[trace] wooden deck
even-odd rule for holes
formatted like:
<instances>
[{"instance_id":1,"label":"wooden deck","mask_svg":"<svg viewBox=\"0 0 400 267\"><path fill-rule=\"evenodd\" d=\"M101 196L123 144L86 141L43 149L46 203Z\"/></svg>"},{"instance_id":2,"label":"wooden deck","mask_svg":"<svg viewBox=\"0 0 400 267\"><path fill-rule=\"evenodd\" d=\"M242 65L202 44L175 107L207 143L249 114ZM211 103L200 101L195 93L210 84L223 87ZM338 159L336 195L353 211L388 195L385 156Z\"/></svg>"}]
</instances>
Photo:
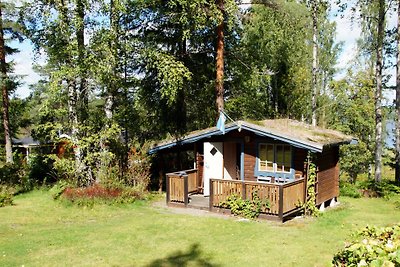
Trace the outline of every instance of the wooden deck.
<instances>
[{"instance_id":1,"label":"wooden deck","mask_svg":"<svg viewBox=\"0 0 400 267\"><path fill-rule=\"evenodd\" d=\"M228 197L234 194L241 196L244 199L251 199L256 191L258 197L269 202L270 206L262 209L261 217L265 218L284 221L284 219L301 210L301 204L305 202L306 194L306 180L303 178L286 183L272 183L245 181L213 179L210 180L210 197L205 197L199 194L201 186L198 177L196 169L167 174L167 205L205 209L217 212L223 210L222 203L226 201Z\"/></svg>"}]
</instances>

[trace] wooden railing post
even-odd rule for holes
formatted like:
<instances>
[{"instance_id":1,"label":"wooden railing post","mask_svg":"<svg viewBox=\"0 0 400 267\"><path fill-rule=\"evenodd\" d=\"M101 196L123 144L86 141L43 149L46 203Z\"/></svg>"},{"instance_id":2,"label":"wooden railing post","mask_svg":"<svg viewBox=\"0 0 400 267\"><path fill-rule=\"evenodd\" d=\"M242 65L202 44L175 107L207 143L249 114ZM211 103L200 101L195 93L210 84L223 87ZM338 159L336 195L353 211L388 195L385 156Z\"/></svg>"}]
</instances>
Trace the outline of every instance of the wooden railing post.
<instances>
[{"instance_id":1,"label":"wooden railing post","mask_svg":"<svg viewBox=\"0 0 400 267\"><path fill-rule=\"evenodd\" d=\"M170 201L170 176L168 175L166 175L166 204L168 205Z\"/></svg>"},{"instance_id":2,"label":"wooden railing post","mask_svg":"<svg viewBox=\"0 0 400 267\"><path fill-rule=\"evenodd\" d=\"M305 177L303 181L304 187L304 193L303 204L305 204L307 200L307 177Z\"/></svg>"},{"instance_id":3,"label":"wooden railing post","mask_svg":"<svg viewBox=\"0 0 400 267\"><path fill-rule=\"evenodd\" d=\"M188 175L186 174L187 175L183 175L184 183L184 205L187 206L189 202L188 189Z\"/></svg>"},{"instance_id":4,"label":"wooden railing post","mask_svg":"<svg viewBox=\"0 0 400 267\"><path fill-rule=\"evenodd\" d=\"M211 179L210 178L209 183L210 183L209 188L210 193L209 198L209 210L212 211L213 207L214 193L213 184L213 180Z\"/></svg>"},{"instance_id":5,"label":"wooden railing post","mask_svg":"<svg viewBox=\"0 0 400 267\"><path fill-rule=\"evenodd\" d=\"M241 186L241 191L242 189L241 195L243 200L247 199L246 198L246 186L245 182L242 181Z\"/></svg>"},{"instance_id":6,"label":"wooden railing post","mask_svg":"<svg viewBox=\"0 0 400 267\"><path fill-rule=\"evenodd\" d=\"M279 186L279 217L282 222L283 220L283 203L284 199L282 198L284 198L283 193L283 186L281 183Z\"/></svg>"}]
</instances>

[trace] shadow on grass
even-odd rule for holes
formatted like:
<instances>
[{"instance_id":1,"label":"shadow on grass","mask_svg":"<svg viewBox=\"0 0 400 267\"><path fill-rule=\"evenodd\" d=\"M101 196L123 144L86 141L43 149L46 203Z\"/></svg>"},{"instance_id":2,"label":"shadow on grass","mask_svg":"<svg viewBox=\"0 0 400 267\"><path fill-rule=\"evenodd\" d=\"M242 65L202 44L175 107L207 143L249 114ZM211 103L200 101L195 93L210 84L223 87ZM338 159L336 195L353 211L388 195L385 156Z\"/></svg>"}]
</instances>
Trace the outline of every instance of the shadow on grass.
<instances>
[{"instance_id":1,"label":"shadow on grass","mask_svg":"<svg viewBox=\"0 0 400 267\"><path fill-rule=\"evenodd\" d=\"M187 252L178 251L171 254L165 258L155 260L148 265L148 267L161 267L184 266L188 266L190 263L190 266L218 267L218 265L211 263L209 259L203 255L203 253L198 243L192 245Z\"/></svg>"}]
</instances>

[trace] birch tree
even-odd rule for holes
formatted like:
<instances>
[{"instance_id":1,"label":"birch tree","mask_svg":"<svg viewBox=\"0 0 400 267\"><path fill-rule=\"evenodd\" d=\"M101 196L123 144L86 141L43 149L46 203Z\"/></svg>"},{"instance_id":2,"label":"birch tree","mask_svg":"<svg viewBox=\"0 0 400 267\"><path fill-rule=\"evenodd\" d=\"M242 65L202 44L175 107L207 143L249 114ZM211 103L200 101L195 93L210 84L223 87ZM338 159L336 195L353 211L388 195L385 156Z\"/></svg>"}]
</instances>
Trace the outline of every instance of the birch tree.
<instances>
[{"instance_id":1,"label":"birch tree","mask_svg":"<svg viewBox=\"0 0 400 267\"><path fill-rule=\"evenodd\" d=\"M7 163L12 163L13 161L11 135L9 123L9 101L8 86L9 82L8 81L7 66L6 61L5 46L2 13L3 5L0 0L0 64L1 76L2 98L2 110L3 116L4 136L5 140L6 160Z\"/></svg>"},{"instance_id":2,"label":"birch tree","mask_svg":"<svg viewBox=\"0 0 400 267\"><path fill-rule=\"evenodd\" d=\"M396 95L395 106L396 110L395 111L396 117L395 122L396 126L395 135L396 139L395 150L395 179L398 184L400 184L400 1L397 1L397 34L396 38L397 42L397 53L396 76Z\"/></svg>"},{"instance_id":3,"label":"birch tree","mask_svg":"<svg viewBox=\"0 0 400 267\"><path fill-rule=\"evenodd\" d=\"M382 152L383 148L382 131L382 122L383 118L382 113L382 101L383 79L384 57L385 28L386 24L386 15L388 6L385 0L379 0L375 1L369 0L357 0L351 8L353 12L353 19L356 19L360 24L362 28L363 38L359 43L361 50L368 56L375 71L374 75L375 77L374 104L375 112L375 142L374 157L375 181L380 183L382 176ZM342 7L346 7L348 3L342 3Z\"/></svg>"},{"instance_id":4,"label":"birch tree","mask_svg":"<svg viewBox=\"0 0 400 267\"><path fill-rule=\"evenodd\" d=\"M22 42L22 37L17 28L18 28L15 18L15 14L16 12L14 4L6 2L0 0L0 85L2 93L2 120L4 131L6 158L6 163L13 163L12 142L12 136L9 111L10 105L9 95L11 90L13 90L16 84L14 80L10 75L12 68L12 64L6 60L7 55L16 53L19 50L9 47L6 42L7 37L11 39L18 39Z\"/></svg>"},{"instance_id":5,"label":"birch tree","mask_svg":"<svg viewBox=\"0 0 400 267\"><path fill-rule=\"evenodd\" d=\"M375 76L376 81L375 102L375 167L375 181L380 182L381 180L382 156L382 96L382 90L383 86L382 81L383 59L383 52L385 24L385 0L379 0L378 7L377 31L376 48L376 70Z\"/></svg>"}]
</instances>

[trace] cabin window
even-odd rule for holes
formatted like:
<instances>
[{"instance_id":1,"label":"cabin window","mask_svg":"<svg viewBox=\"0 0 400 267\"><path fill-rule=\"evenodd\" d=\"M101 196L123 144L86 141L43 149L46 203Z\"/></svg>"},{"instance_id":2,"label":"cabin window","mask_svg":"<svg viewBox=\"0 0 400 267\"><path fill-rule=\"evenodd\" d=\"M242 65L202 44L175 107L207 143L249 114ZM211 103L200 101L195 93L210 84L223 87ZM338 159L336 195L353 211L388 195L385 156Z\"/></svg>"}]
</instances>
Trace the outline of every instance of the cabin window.
<instances>
[{"instance_id":1,"label":"cabin window","mask_svg":"<svg viewBox=\"0 0 400 267\"><path fill-rule=\"evenodd\" d=\"M264 171L274 171L274 149L273 145L269 144L260 144L259 149L259 159L260 157L259 166L259 170Z\"/></svg>"},{"instance_id":2,"label":"cabin window","mask_svg":"<svg viewBox=\"0 0 400 267\"><path fill-rule=\"evenodd\" d=\"M276 144L271 144L259 143L259 164L258 169L259 171L276 172L290 172L292 157L291 149L290 145Z\"/></svg>"}]
</instances>

